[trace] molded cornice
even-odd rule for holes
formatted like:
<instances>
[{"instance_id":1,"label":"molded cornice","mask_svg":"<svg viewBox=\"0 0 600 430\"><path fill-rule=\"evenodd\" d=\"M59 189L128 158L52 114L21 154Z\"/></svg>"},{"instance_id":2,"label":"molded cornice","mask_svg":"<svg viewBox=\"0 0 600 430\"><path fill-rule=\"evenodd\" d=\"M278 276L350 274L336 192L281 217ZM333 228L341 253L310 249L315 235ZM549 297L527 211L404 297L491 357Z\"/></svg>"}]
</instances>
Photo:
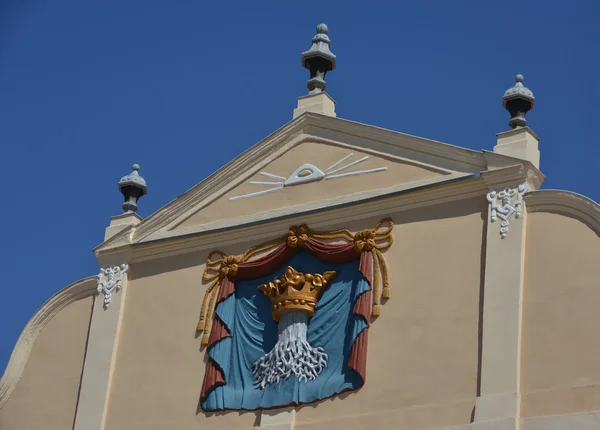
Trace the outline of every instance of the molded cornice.
<instances>
[{"instance_id":1,"label":"molded cornice","mask_svg":"<svg viewBox=\"0 0 600 430\"><path fill-rule=\"evenodd\" d=\"M537 190L543 182L545 176L530 163L522 160L514 159L515 161L521 163L482 172L481 175L489 189L492 189L496 187L501 187L514 182L527 182L529 189Z\"/></svg>"},{"instance_id":2,"label":"molded cornice","mask_svg":"<svg viewBox=\"0 0 600 430\"><path fill-rule=\"evenodd\" d=\"M245 242L254 242L276 237L285 233L291 224L302 222L308 224L317 229L326 229L334 225L368 217L386 216L394 212L412 209L477 196L484 196L488 189L480 176L469 176L431 185L406 190L357 202L352 202L332 207L301 211L281 215L277 217L272 216L267 219L245 223L239 222L234 225L207 231L188 233L174 237L139 243L133 243L128 249L130 255L129 259L132 263L197 251L213 247L217 243L221 246ZM113 251L122 253L126 248L120 248ZM104 256L109 258L110 252Z\"/></svg>"},{"instance_id":3,"label":"molded cornice","mask_svg":"<svg viewBox=\"0 0 600 430\"><path fill-rule=\"evenodd\" d=\"M302 214L306 214L320 210L329 210L355 203L360 203L364 201L371 201L387 195L394 195L401 192L450 182L472 176L472 174L449 174L436 178L399 184L389 187L344 195L328 199L305 203L236 218L223 221L219 220L203 225L174 230L164 230L149 237L142 242L150 242L177 236L204 232L275 219L286 216L292 216Z\"/></svg>"},{"instance_id":4,"label":"molded cornice","mask_svg":"<svg viewBox=\"0 0 600 430\"><path fill-rule=\"evenodd\" d=\"M487 164L487 171L490 172L512 166L514 167L519 166L526 174L526 180L531 190L537 190L546 178L544 174L529 161L505 155L483 150L483 155ZM507 179L500 179L504 181L507 182ZM491 177L493 175L487 175Z\"/></svg>"},{"instance_id":5,"label":"molded cornice","mask_svg":"<svg viewBox=\"0 0 600 430\"><path fill-rule=\"evenodd\" d=\"M22 374L36 339L39 334L43 329L59 312L70 304L78 300L94 295L97 290L97 277L93 276L76 281L55 294L45 303L40 308L33 316L25 327L16 343L3 376L0 380L0 409L4 405L12 393Z\"/></svg>"},{"instance_id":6,"label":"molded cornice","mask_svg":"<svg viewBox=\"0 0 600 430\"><path fill-rule=\"evenodd\" d=\"M560 190L541 190L533 192L526 193L524 199L527 205L527 210L529 213L540 212L554 212L563 214L577 218L591 227L596 233L600 235L600 204L582 195L573 192Z\"/></svg>"}]
</instances>

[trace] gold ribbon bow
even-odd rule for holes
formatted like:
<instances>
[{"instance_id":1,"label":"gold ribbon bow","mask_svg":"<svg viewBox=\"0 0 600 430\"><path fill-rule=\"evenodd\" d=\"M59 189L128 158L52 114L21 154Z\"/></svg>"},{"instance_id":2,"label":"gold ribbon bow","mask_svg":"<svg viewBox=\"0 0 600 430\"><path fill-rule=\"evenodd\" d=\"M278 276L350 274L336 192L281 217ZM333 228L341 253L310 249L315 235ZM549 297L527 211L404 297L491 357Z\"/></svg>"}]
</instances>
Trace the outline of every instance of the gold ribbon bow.
<instances>
[{"instance_id":1,"label":"gold ribbon bow","mask_svg":"<svg viewBox=\"0 0 600 430\"><path fill-rule=\"evenodd\" d=\"M308 227L304 224L299 226L295 226L291 227L288 233L287 240L287 245L293 248L297 248L302 247L307 240L309 236L310 231Z\"/></svg>"},{"instance_id":2,"label":"gold ribbon bow","mask_svg":"<svg viewBox=\"0 0 600 430\"><path fill-rule=\"evenodd\" d=\"M353 239L355 252L360 252L364 251L370 251L377 246L375 240L376 230L372 229L365 229L367 230L360 231L355 234Z\"/></svg>"},{"instance_id":3,"label":"gold ribbon bow","mask_svg":"<svg viewBox=\"0 0 600 430\"><path fill-rule=\"evenodd\" d=\"M219 272L219 278L223 278L227 276L236 276L238 271L238 264L242 262L242 256L232 255L234 256L225 256L222 260L221 266Z\"/></svg>"}]
</instances>

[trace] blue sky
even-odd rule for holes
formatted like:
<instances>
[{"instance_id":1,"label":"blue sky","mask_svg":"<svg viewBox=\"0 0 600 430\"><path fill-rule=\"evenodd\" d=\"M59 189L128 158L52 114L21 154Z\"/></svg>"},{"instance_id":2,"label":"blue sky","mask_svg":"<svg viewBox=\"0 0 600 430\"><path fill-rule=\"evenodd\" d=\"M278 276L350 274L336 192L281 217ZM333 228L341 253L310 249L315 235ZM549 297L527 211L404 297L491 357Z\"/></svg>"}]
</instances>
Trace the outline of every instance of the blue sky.
<instances>
[{"instance_id":1,"label":"blue sky","mask_svg":"<svg viewBox=\"0 0 600 430\"><path fill-rule=\"evenodd\" d=\"M599 201L600 142L595 131L600 115L599 4L598 0L498 2L464 1L372 2L300 2L296 8L281 1L227 2L185 1L156 1L4 0L0 5L0 180L4 198L0 217L3 233L0 251L3 302L0 313L0 374L4 368L19 334L36 309L55 292L79 278L96 274L99 269L91 249L101 242L110 216L120 214L122 199L116 184L138 162L150 192L140 202L140 214L146 217L291 119L297 96L305 95L308 72L300 67L300 53L308 48L318 22L327 22L338 69L327 75L328 91L336 100L340 117L479 150L494 148L496 133L507 130L508 113L501 108L501 96L519 72L536 97L536 107L527 116L531 128L540 136L541 168L548 178L543 188L570 189Z\"/></svg>"}]
</instances>

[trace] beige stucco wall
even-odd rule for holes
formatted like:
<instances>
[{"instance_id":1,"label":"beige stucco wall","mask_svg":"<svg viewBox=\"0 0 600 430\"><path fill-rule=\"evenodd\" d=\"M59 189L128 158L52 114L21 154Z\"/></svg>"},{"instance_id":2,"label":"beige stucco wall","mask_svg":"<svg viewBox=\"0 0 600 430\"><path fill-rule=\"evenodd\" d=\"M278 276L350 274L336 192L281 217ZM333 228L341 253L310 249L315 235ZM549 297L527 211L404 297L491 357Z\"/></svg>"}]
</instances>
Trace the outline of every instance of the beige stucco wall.
<instances>
[{"instance_id":1,"label":"beige stucco wall","mask_svg":"<svg viewBox=\"0 0 600 430\"><path fill-rule=\"evenodd\" d=\"M596 410L600 409L600 335L600 313L597 308L600 301L600 235L575 217L545 212L537 212L528 215L523 318L521 388L523 393L521 411L523 417L553 415Z\"/></svg>"},{"instance_id":2,"label":"beige stucco wall","mask_svg":"<svg viewBox=\"0 0 600 430\"><path fill-rule=\"evenodd\" d=\"M387 167L385 171L327 180L289 187L274 192L242 199L230 201L230 197L242 195L272 188L273 186L247 184L248 181L273 182L278 181L257 174L185 220L176 228L182 228L205 224L219 220L224 220L273 210L364 191L384 188L389 186L423 180L443 176L440 170L431 169L407 162L382 158L370 154L368 159L340 173ZM340 167L362 158L368 154L342 147L320 143L306 142L293 148L261 170L287 179L298 167L309 162L323 171L352 152L353 156L336 167Z\"/></svg>"},{"instance_id":3,"label":"beige stucco wall","mask_svg":"<svg viewBox=\"0 0 600 430\"><path fill-rule=\"evenodd\" d=\"M36 430L63 430L72 428L74 420L88 334L93 298L88 297L72 303L58 313L42 330L36 339L23 373L9 399L0 411L0 429L5 430L19 429Z\"/></svg>"},{"instance_id":4,"label":"beige stucco wall","mask_svg":"<svg viewBox=\"0 0 600 430\"><path fill-rule=\"evenodd\" d=\"M396 242L386 254L391 267L392 297L382 308L382 315L372 326L369 337L368 381L361 391L297 409L296 426L301 429L366 428L414 429L469 423L475 403L478 372L480 299L483 259L481 254L484 232L485 200L481 198L391 214L396 223ZM205 355L195 331L205 286L200 282L207 251L156 261L132 265L106 424L109 430L177 428L181 430L194 429L249 429L259 423L255 412L226 412L206 414L197 408L204 373ZM357 230L374 226L379 217L332 228L345 227ZM247 243L222 251L239 254L257 243ZM329 419L338 419L335 427ZM291 225L303 220L291 220Z\"/></svg>"},{"instance_id":5,"label":"beige stucco wall","mask_svg":"<svg viewBox=\"0 0 600 430\"><path fill-rule=\"evenodd\" d=\"M296 419L298 429L360 429L371 428L410 430L465 424L470 422L477 392L480 303L480 291L482 286L484 221L488 209L483 199L473 199L394 214L396 242L386 254L391 270L392 296L382 308L382 315L373 323L369 336L367 384L358 392L323 401L319 406L309 405L299 408ZM355 230L363 228L377 221L373 219L364 224L356 223L351 227Z\"/></svg>"},{"instance_id":6,"label":"beige stucco wall","mask_svg":"<svg viewBox=\"0 0 600 430\"><path fill-rule=\"evenodd\" d=\"M200 339L195 332L205 287L201 280L205 261L208 251L130 266L124 313L106 420L106 428L112 430L129 430L133 428L152 430L175 428L179 430L196 429L250 429L256 423L256 413L241 413L215 414L207 417L197 408L204 374L205 358L204 348L200 349ZM233 249L224 249L229 253L242 253L246 245Z\"/></svg>"}]
</instances>

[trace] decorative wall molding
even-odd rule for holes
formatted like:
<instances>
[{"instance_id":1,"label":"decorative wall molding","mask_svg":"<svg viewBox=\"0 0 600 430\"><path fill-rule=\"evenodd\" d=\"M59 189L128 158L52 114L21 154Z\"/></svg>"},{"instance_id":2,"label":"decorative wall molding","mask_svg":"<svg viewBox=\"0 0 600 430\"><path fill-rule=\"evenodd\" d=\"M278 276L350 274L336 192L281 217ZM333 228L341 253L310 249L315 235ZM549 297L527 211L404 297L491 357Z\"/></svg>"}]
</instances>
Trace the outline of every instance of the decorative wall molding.
<instances>
[{"instance_id":1,"label":"decorative wall molding","mask_svg":"<svg viewBox=\"0 0 600 430\"><path fill-rule=\"evenodd\" d=\"M505 187L502 191L498 192L492 190L487 193L487 199L490 203L491 207L491 223L495 222L499 218L502 220L500 230L500 234L502 238L506 237L508 230L509 220L514 213L516 219L521 217L523 196L527 189L527 185L524 181L515 188Z\"/></svg>"},{"instance_id":2,"label":"decorative wall molding","mask_svg":"<svg viewBox=\"0 0 600 430\"><path fill-rule=\"evenodd\" d=\"M568 414L545 416L538 417L522 418L520 424L520 428L523 430L546 430L559 429L594 430L598 429L600 421L600 411L596 410L597 411L581 412Z\"/></svg>"},{"instance_id":3,"label":"decorative wall molding","mask_svg":"<svg viewBox=\"0 0 600 430\"><path fill-rule=\"evenodd\" d=\"M422 192L435 186L443 186L449 184L453 184L459 180L472 178L474 176L454 173L447 175L399 184L374 190L361 191L353 194L345 194L325 199L296 204L263 212L259 212L228 219L211 221L205 224L195 225L173 230L163 230L154 234L142 242L134 242L134 246L155 242L162 240L194 234L206 234L232 227L236 228L252 224L256 225L261 222L274 222L282 218L314 216L317 212L323 215L343 208L343 213L339 210L337 217L342 216L346 213L354 213L354 208L361 206L368 206L373 210L383 204L384 199L392 199L411 192ZM483 192L487 192L487 187Z\"/></svg>"},{"instance_id":4,"label":"decorative wall molding","mask_svg":"<svg viewBox=\"0 0 600 430\"><path fill-rule=\"evenodd\" d=\"M544 212L554 212L577 218L588 225L600 235L600 204L582 195L573 192L561 190L540 190L526 193L524 199L527 204L527 213Z\"/></svg>"},{"instance_id":5,"label":"decorative wall molding","mask_svg":"<svg viewBox=\"0 0 600 430\"><path fill-rule=\"evenodd\" d=\"M104 293L104 309L108 308L110 304L113 292L117 292L121 289L123 278L129 267L127 263L123 263L120 265L115 265L100 269L100 272L97 277L97 294Z\"/></svg>"},{"instance_id":6,"label":"decorative wall molding","mask_svg":"<svg viewBox=\"0 0 600 430\"><path fill-rule=\"evenodd\" d=\"M9 398L21 377L34 344L38 335L49 322L62 310L75 301L88 297L93 296L97 289L96 277L89 277L77 281L69 285L52 296L47 302L43 304L27 323L15 345L7 366L0 382L0 410Z\"/></svg>"},{"instance_id":7,"label":"decorative wall molding","mask_svg":"<svg viewBox=\"0 0 600 430\"><path fill-rule=\"evenodd\" d=\"M296 208L268 213L258 216L235 219L226 223L216 222L214 226L203 226L187 231L177 231L179 235L162 237L152 241L121 245L117 248L97 252L98 258L117 260L127 251L127 259L130 263L154 260L168 256L180 255L212 248L216 242L223 247L243 242L262 241L266 238L278 237L286 231L290 225L301 221L320 229L328 229L333 226L370 217L386 216L392 213L411 210L419 208L483 196L489 189L480 176L463 175L444 178L440 181L404 189L392 194L356 201L345 201L333 206L322 208L317 203L304 205L304 211Z\"/></svg>"}]
</instances>

